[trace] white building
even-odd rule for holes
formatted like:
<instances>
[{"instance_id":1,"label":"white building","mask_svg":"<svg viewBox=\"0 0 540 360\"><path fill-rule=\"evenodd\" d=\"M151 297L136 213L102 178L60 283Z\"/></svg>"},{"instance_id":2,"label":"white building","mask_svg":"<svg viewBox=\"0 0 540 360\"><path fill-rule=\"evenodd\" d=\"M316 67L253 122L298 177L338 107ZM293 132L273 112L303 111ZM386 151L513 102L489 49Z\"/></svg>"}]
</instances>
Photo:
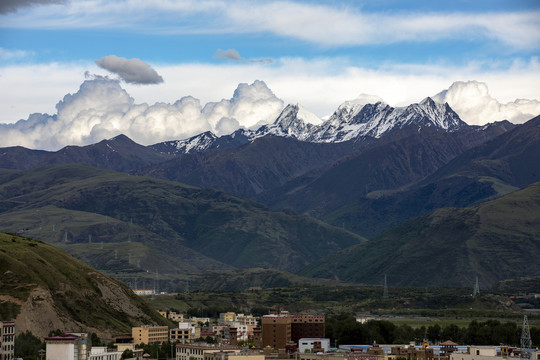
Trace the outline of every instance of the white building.
<instances>
[{"instance_id":1,"label":"white building","mask_svg":"<svg viewBox=\"0 0 540 360\"><path fill-rule=\"evenodd\" d=\"M330 347L330 339L324 338L300 338L298 345L299 353L304 353L308 352L310 353L315 351L328 352Z\"/></svg>"},{"instance_id":2,"label":"white building","mask_svg":"<svg viewBox=\"0 0 540 360\"><path fill-rule=\"evenodd\" d=\"M178 344L176 347L176 360L207 360L210 354L216 353L239 354L241 348L233 346L216 346L205 344L207 345L200 345Z\"/></svg>"},{"instance_id":3,"label":"white building","mask_svg":"<svg viewBox=\"0 0 540 360\"><path fill-rule=\"evenodd\" d=\"M92 347L91 350L88 360L120 360L121 356L122 356L122 352L118 351L108 351L107 347Z\"/></svg>"},{"instance_id":4,"label":"white building","mask_svg":"<svg viewBox=\"0 0 540 360\"><path fill-rule=\"evenodd\" d=\"M150 295L154 295L155 294L154 290L136 289L132 291L134 292L134 293L140 296Z\"/></svg>"},{"instance_id":5,"label":"white building","mask_svg":"<svg viewBox=\"0 0 540 360\"><path fill-rule=\"evenodd\" d=\"M467 352L455 352L450 355L450 360L502 360L503 358L498 351L497 346L470 346Z\"/></svg>"},{"instance_id":6,"label":"white building","mask_svg":"<svg viewBox=\"0 0 540 360\"><path fill-rule=\"evenodd\" d=\"M71 333L57 336L45 337L46 347L46 360L88 360L88 355L89 345L87 342L88 338L88 334L82 333Z\"/></svg>"}]
</instances>

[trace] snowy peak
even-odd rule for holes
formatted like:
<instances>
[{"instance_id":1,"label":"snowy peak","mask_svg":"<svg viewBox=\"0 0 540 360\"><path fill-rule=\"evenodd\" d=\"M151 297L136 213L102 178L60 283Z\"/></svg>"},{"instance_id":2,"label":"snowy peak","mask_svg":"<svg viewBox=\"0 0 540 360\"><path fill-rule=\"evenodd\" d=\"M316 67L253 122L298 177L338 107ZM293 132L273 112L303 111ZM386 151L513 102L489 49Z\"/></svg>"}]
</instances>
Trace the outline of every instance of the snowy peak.
<instances>
[{"instance_id":1,"label":"snowy peak","mask_svg":"<svg viewBox=\"0 0 540 360\"><path fill-rule=\"evenodd\" d=\"M168 141L149 146L149 147L161 153L166 154L177 155L184 154L201 151L210 148L213 144L218 138L216 135L209 131L205 132L187 139L181 140Z\"/></svg>"},{"instance_id":2,"label":"snowy peak","mask_svg":"<svg viewBox=\"0 0 540 360\"><path fill-rule=\"evenodd\" d=\"M305 140L317 125L318 124L322 123L322 120L299 104L294 105L288 104L273 124L263 126L256 131L255 137L270 135L278 136L293 137L299 140Z\"/></svg>"},{"instance_id":3,"label":"snowy peak","mask_svg":"<svg viewBox=\"0 0 540 360\"><path fill-rule=\"evenodd\" d=\"M447 131L454 131L466 125L459 117L447 104L438 104L430 98L426 98L422 102L399 108L394 108L381 101L371 104L364 104L360 102L347 102L341 105L332 116L315 131L308 140L316 142L341 142L366 137L379 138L393 129L411 125L434 127Z\"/></svg>"},{"instance_id":4,"label":"snowy peak","mask_svg":"<svg viewBox=\"0 0 540 360\"><path fill-rule=\"evenodd\" d=\"M367 105L380 103L386 105L383 100L379 97L373 95L361 94L360 96L353 100L346 101L342 103L329 119L333 121L344 122L342 121L348 122L355 117Z\"/></svg>"},{"instance_id":5,"label":"snowy peak","mask_svg":"<svg viewBox=\"0 0 540 360\"><path fill-rule=\"evenodd\" d=\"M414 109L415 115L411 120L419 123L420 125L431 126L430 123L434 126L449 131L454 131L464 126L469 126L459 118L459 117L450 107L447 103L439 103L434 101L431 97L427 97L418 104L409 105L409 107L417 107Z\"/></svg>"}]
</instances>

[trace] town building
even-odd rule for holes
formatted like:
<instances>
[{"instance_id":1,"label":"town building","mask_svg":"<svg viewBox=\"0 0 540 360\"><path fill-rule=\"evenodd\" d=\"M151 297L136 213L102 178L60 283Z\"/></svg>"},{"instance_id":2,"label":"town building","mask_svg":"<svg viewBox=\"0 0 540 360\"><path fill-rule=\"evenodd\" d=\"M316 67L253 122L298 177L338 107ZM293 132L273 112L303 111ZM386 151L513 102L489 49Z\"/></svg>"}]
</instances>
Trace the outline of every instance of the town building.
<instances>
[{"instance_id":1,"label":"town building","mask_svg":"<svg viewBox=\"0 0 540 360\"><path fill-rule=\"evenodd\" d=\"M318 338L301 338L298 343L298 350L300 353L304 353L308 352L311 353L324 352L328 352L330 348L330 339Z\"/></svg>"},{"instance_id":2,"label":"town building","mask_svg":"<svg viewBox=\"0 0 540 360\"><path fill-rule=\"evenodd\" d=\"M178 344L176 347L176 360L213 360L211 354L216 353L220 353L219 360L222 360L225 354L240 354L240 348L236 346L214 346L207 344Z\"/></svg>"},{"instance_id":3,"label":"town building","mask_svg":"<svg viewBox=\"0 0 540 360\"><path fill-rule=\"evenodd\" d=\"M280 314L274 313L267 315L261 317L262 339L262 347L270 347L274 349L284 349L291 340L291 319L288 312L281 312Z\"/></svg>"},{"instance_id":4,"label":"town building","mask_svg":"<svg viewBox=\"0 0 540 360\"><path fill-rule=\"evenodd\" d=\"M236 321L237 315L236 317L236 313L232 312L229 312L225 313L220 313L219 316L218 320L218 324L225 325L231 322Z\"/></svg>"},{"instance_id":5,"label":"town building","mask_svg":"<svg viewBox=\"0 0 540 360\"><path fill-rule=\"evenodd\" d=\"M301 338L324 338L325 334L325 316L314 316L303 313L299 314L301 315L291 316L291 341L297 344Z\"/></svg>"},{"instance_id":6,"label":"town building","mask_svg":"<svg viewBox=\"0 0 540 360\"><path fill-rule=\"evenodd\" d=\"M122 355L122 352L117 350L118 351L108 351L107 347L103 347L99 346L101 347L92 347L89 355L88 360L120 360Z\"/></svg>"},{"instance_id":7,"label":"town building","mask_svg":"<svg viewBox=\"0 0 540 360\"><path fill-rule=\"evenodd\" d=\"M223 351L225 352L214 352L209 354L205 356L205 360L265 360L265 354L240 354L242 353Z\"/></svg>"},{"instance_id":8,"label":"town building","mask_svg":"<svg viewBox=\"0 0 540 360\"><path fill-rule=\"evenodd\" d=\"M129 336L116 337L114 345L120 353L122 353L126 350L129 350L133 352L133 358L137 360L143 360L144 349L137 349L135 348L135 344L133 342L133 337Z\"/></svg>"},{"instance_id":9,"label":"town building","mask_svg":"<svg viewBox=\"0 0 540 360\"><path fill-rule=\"evenodd\" d=\"M168 318L172 320L173 321L179 322L183 322L184 321L184 317L183 314L179 314L173 311L170 311L168 314Z\"/></svg>"},{"instance_id":10,"label":"town building","mask_svg":"<svg viewBox=\"0 0 540 360\"><path fill-rule=\"evenodd\" d=\"M292 344L298 347L298 341L302 338L324 338L325 334L324 326L325 322L324 316L314 316L304 313L292 316L287 311L283 311L279 313L271 313L262 317L261 316L262 339L262 346L265 347L269 346L275 349L283 349Z\"/></svg>"},{"instance_id":11,"label":"town building","mask_svg":"<svg viewBox=\"0 0 540 360\"><path fill-rule=\"evenodd\" d=\"M46 343L46 360L88 360L88 356L91 346L90 338L87 333L70 333L56 336L46 337L44 339Z\"/></svg>"},{"instance_id":12,"label":"town building","mask_svg":"<svg viewBox=\"0 0 540 360\"><path fill-rule=\"evenodd\" d=\"M169 327L165 326L142 325L141 327L132 327L132 334L133 340L136 345L141 343L148 344L159 343L168 341L169 337Z\"/></svg>"},{"instance_id":13,"label":"town building","mask_svg":"<svg viewBox=\"0 0 540 360\"><path fill-rule=\"evenodd\" d=\"M15 357L14 353L15 345L15 323L12 321L0 321L0 360L13 360Z\"/></svg>"},{"instance_id":14,"label":"town building","mask_svg":"<svg viewBox=\"0 0 540 360\"><path fill-rule=\"evenodd\" d=\"M154 295L155 293L155 291L154 290L146 289L134 289L133 291L136 295L143 296Z\"/></svg>"},{"instance_id":15,"label":"town building","mask_svg":"<svg viewBox=\"0 0 540 360\"><path fill-rule=\"evenodd\" d=\"M178 341L184 343L189 343L201 337L201 327L187 322L178 322L178 328L174 328L169 330L169 338L171 342Z\"/></svg>"},{"instance_id":16,"label":"town building","mask_svg":"<svg viewBox=\"0 0 540 360\"><path fill-rule=\"evenodd\" d=\"M450 355L450 360L500 360L516 356L509 349L508 347L486 346L469 346L466 352L452 352Z\"/></svg>"}]
</instances>

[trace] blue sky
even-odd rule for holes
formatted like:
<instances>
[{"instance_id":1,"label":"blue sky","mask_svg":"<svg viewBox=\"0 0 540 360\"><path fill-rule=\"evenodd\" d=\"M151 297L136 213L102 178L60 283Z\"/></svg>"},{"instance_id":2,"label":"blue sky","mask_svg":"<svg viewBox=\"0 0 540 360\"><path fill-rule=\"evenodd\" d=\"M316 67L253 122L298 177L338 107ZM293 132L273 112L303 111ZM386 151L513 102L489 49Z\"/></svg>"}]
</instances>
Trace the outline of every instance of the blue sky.
<instances>
[{"instance_id":1,"label":"blue sky","mask_svg":"<svg viewBox=\"0 0 540 360\"><path fill-rule=\"evenodd\" d=\"M522 98L536 100L540 99L540 1L507 1L400 1L394 0L322 1L160 0L151 2L140 0L5 0L0 8L0 123L12 123L35 112L55 114L55 105L68 93L75 93L85 78L85 72L115 78L118 74L96 65L95 61L111 55L144 61L165 80L158 85L121 84L134 99L135 103L173 102L190 94L205 103L231 97L237 84L263 80L283 103L298 102L321 117L327 116L342 102L364 93L378 95L392 105L406 105L449 88L456 81L477 81L487 84L490 97L503 104Z\"/></svg>"}]
</instances>

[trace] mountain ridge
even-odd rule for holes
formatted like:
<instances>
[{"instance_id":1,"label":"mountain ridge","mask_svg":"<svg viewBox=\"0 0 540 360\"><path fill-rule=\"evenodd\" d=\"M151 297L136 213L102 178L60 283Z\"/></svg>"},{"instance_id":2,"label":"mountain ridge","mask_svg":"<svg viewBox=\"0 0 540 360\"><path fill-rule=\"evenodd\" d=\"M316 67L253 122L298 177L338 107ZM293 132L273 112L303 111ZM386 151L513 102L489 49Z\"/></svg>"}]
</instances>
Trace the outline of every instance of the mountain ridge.
<instances>
[{"instance_id":1,"label":"mountain ridge","mask_svg":"<svg viewBox=\"0 0 540 360\"><path fill-rule=\"evenodd\" d=\"M474 278L477 275L484 286L490 286L503 279L537 275L540 270L538 263L534 260L540 252L540 219L537 215L540 211L540 183L534 183L526 188L476 206L459 209L453 208L441 208L429 214L404 223L393 228L369 242L346 249L311 264L299 272L300 275L328 278L337 278L343 281L368 282L374 283L388 273L391 286L429 286L435 284L450 286L472 286ZM517 266L516 258L525 258L524 262ZM418 264L422 264L421 270L418 269Z\"/></svg>"}]
</instances>

